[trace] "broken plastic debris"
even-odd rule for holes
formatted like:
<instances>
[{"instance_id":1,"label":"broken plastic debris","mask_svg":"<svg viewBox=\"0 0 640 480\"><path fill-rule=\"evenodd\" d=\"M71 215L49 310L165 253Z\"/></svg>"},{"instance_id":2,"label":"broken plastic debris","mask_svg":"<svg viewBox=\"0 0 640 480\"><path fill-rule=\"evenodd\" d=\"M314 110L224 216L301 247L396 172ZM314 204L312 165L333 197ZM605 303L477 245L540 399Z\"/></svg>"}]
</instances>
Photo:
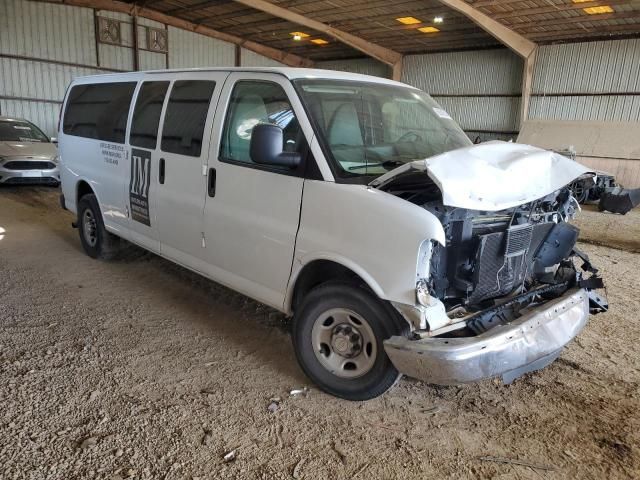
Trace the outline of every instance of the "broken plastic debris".
<instances>
[{"instance_id":1,"label":"broken plastic debris","mask_svg":"<svg viewBox=\"0 0 640 480\"><path fill-rule=\"evenodd\" d=\"M305 395L309 392L309 389L306 387L301 388L303 389L292 389L290 392L290 396L294 396Z\"/></svg>"},{"instance_id":2,"label":"broken plastic debris","mask_svg":"<svg viewBox=\"0 0 640 480\"><path fill-rule=\"evenodd\" d=\"M235 450L233 450L225 454L223 458L224 462L230 462L234 460L235 460L236 455Z\"/></svg>"}]
</instances>

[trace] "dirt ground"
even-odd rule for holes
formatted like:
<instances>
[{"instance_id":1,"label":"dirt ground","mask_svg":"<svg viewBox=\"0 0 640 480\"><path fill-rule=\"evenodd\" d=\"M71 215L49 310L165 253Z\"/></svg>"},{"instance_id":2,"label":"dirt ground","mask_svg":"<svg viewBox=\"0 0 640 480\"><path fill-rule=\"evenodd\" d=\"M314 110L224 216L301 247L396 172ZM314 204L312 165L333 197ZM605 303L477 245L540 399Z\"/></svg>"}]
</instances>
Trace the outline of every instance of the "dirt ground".
<instances>
[{"instance_id":1,"label":"dirt ground","mask_svg":"<svg viewBox=\"0 0 640 480\"><path fill-rule=\"evenodd\" d=\"M326 395L310 384L297 366L281 315L155 256L136 251L116 262L95 261L84 255L70 214L60 209L55 188L0 188L0 479L152 478L157 479L227 478L296 479L382 478L613 479L640 478L640 357L638 353L640 257L640 210L624 217L587 210L579 222L589 244L582 244L607 281L611 312L596 316L554 365L504 386L494 381L459 387L438 387L406 379L382 397L365 403L346 402ZM289 396L291 388L310 387L307 395ZM273 397L280 397L276 412L267 410ZM235 451L235 459L225 463L223 456ZM528 464L498 463L500 459ZM615 249L593 244L613 244Z\"/></svg>"}]
</instances>

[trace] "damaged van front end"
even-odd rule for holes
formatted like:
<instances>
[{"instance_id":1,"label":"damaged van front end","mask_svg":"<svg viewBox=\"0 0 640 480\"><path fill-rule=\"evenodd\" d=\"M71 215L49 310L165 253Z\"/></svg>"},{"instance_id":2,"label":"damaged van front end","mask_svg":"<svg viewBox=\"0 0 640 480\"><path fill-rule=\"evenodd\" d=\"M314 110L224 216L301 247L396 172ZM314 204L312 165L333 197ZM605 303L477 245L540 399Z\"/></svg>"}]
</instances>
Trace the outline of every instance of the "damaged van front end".
<instances>
[{"instance_id":1,"label":"damaged van front end","mask_svg":"<svg viewBox=\"0 0 640 480\"><path fill-rule=\"evenodd\" d=\"M608 310L607 300L599 291L604 287L596 269L576 246L579 230L569 222L580 208L567 186L577 178L591 175L587 168L559 154L528 146L502 142L489 143L455 150L424 160L408 163L377 178L369 185L427 209L441 224L447 241L443 244L434 240L425 240L420 251L416 271L416 301L414 306L393 304L412 325L411 336L394 336L384 342L385 350L395 367L406 375L436 384L460 384L498 376L508 383L527 372L542 368L552 362L587 323L589 315Z\"/></svg>"}]
</instances>

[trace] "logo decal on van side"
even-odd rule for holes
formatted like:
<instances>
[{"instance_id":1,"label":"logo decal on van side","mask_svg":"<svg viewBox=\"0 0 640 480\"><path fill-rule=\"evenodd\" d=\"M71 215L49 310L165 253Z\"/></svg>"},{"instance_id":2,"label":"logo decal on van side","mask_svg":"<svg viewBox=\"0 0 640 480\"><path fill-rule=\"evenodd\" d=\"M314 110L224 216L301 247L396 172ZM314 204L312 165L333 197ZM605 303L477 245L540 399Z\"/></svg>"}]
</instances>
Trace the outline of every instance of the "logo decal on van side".
<instances>
[{"instance_id":1,"label":"logo decal on van side","mask_svg":"<svg viewBox=\"0 0 640 480\"><path fill-rule=\"evenodd\" d=\"M151 170L151 156L150 152L136 149L132 149L131 162L131 173L129 190L130 194L130 199L131 215L132 219L150 227L149 204L148 199Z\"/></svg>"}]
</instances>

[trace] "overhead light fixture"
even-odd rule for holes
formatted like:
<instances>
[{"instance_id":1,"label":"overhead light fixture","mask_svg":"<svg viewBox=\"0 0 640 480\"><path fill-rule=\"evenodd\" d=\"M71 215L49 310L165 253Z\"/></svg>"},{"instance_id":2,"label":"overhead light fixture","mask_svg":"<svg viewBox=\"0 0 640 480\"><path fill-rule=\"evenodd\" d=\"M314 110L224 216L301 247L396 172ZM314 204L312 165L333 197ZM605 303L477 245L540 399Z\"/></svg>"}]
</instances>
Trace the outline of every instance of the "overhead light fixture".
<instances>
[{"instance_id":1,"label":"overhead light fixture","mask_svg":"<svg viewBox=\"0 0 640 480\"><path fill-rule=\"evenodd\" d=\"M310 35L306 33L302 32L291 32L290 34L293 38L294 41L300 41L301 39L309 37Z\"/></svg>"},{"instance_id":2,"label":"overhead light fixture","mask_svg":"<svg viewBox=\"0 0 640 480\"><path fill-rule=\"evenodd\" d=\"M319 45L327 45L329 42L321 38L319 38L310 40L312 43Z\"/></svg>"},{"instance_id":3,"label":"overhead light fixture","mask_svg":"<svg viewBox=\"0 0 640 480\"><path fill-rule=\"evenodd\" d=\"M440 31L438 28L431 26L428 26L424 27L418 28L419 31L425 33L436 33Z\"/></svg>"},{"instance_id":4,"label":"overhead light fixture","mask_svg":"<svg viewBox=\"0 0 640 480\"><path fill-rule=\"evenodd\" d=\"M599 14L612 13L614 12L614 9L610 6L606 5L604 6L599 6L584 8L583 11L588 14L591 15Z\"/></svg>"},{"instance_id":5,"label":"overhead light fixture","mask_svg":"<svg viewBox=\"0 0 640 480\"><path fill-rule=\"evenodd\" d=\"M443 17L439 16L435 16L437 17L434 17L433 22L437 24L442 23L443 23Z\"/></svg>"},{"instance_id":6,"label":"overhead light fixture","mask_svg":"<svg viewBox=\"0 0 640 480\"><path fill-rule=\"evenodd\" d=\"M409 16L405 17L402 17L396 18L397 21L405 25L412 25L422 23L420 19L418 19L414 17Z\"/></svg>"}]
</instances>

